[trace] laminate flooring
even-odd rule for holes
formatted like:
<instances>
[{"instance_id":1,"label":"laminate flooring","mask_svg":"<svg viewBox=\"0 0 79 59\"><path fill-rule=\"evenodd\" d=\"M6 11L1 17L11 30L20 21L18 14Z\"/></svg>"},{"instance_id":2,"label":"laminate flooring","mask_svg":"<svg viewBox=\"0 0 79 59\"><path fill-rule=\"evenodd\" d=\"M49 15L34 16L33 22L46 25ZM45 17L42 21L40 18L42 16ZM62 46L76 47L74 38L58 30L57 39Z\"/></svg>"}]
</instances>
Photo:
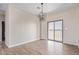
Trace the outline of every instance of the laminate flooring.
<instances>
[{"instance_id":1,"label":"laminate flooring","mask_svg":"<svg viewBox=\"0 0 79 59\"><path fill-rule=\"evenodd\" d=\"M0 55L79 55L79 50L77 46L70 45L66 44L63 44L61 43L48 40L38 40L36 41L35 41L28 43L18 46L10 48L7 48L4 43L3 41L2 45L0 42Z\"/></svg>"}]
</instances>

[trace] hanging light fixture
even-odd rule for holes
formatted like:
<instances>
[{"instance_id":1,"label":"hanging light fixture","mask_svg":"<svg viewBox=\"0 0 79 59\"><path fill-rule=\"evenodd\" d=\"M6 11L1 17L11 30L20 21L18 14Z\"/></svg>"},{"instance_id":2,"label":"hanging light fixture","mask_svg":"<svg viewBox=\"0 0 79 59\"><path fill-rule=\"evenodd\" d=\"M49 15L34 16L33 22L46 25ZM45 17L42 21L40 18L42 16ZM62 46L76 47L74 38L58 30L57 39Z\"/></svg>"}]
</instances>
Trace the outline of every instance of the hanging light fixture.
<instances>
[{"instance_id":1,"label":"hanging light fixture","mask_svg":"<svg viewBox=\"0 0 79 59\"><path fill-rule=\"evenodd\" d=\"M42 33L42 29L41 31L42 25L42 21L46 19L47 13L44 12L44 7L45 7L44 3L41 3L40 6L39 6L36 8L40 10L40 13L38 15L40 22L40 40L42 36L41 37Z\"/></svg>"},{"instance_id":2,"label":"hanging light fixture","mask_svg":"<svg viewBox=\"0 0 79 59\"><path fill-rule=\"evenodd\" d=\"M45 12L44 14L44 8L43 10L44 6L44 3L41 3L41 8L40 6L41 12L40 11L39 15L40 20L45 20L46 14Z\"/></svg>"}]
</instances>

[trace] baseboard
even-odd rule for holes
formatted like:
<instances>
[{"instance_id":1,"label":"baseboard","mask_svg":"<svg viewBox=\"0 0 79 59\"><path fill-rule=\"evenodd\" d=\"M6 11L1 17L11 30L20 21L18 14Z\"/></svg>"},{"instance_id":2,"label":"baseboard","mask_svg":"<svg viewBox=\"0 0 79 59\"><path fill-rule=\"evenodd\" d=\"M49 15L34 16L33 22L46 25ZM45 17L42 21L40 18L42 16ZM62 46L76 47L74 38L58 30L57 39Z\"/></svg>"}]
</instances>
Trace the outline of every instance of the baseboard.
<instances>
[{"instance_id":1,"label":"baseboard","mask_svg":"<svg viewBox=\"0 0 79 59\"><path fill-rule=\"evenodd\" d=\"M10 46L8 44L8 43L5 42L6 47Z\"/></svg>"},{"instance_id":2,"label":"baseboard","mask_svg":"<svg viewBox=\"0 0 79 59\"><path fill-rule=\"evenodd\" d=\"M8 46L8 48L10 48L21 45L32 42L38 40L36 39L28 41L18 43L13 45Z\"/></svg>"},{"instance_id":3,"label":"baseboard","mask_svg":"<svg viewBox=\"0 0 79 59\"><path fill-rule=\"evenodd\" d=\"M75 43L77 42L74 43L68 42L59 42L61 43L69 45L77 46L78 47L77 43L76 45ZM49 39L47 40L53 41L55 40L51 40ZM54 41L57 42L59 41Z\"/></svg>"},{"instance_id":4,"label":"baseboard","mask_svg":"<svg viewBox=\"0 0 79 59\"><path fill-rule=\"evenodd\" d=\"M63 44L71 45L79 47L76 45L78 44L74 44L67 42L63 42Z\"/></svg>"}]
</instances>

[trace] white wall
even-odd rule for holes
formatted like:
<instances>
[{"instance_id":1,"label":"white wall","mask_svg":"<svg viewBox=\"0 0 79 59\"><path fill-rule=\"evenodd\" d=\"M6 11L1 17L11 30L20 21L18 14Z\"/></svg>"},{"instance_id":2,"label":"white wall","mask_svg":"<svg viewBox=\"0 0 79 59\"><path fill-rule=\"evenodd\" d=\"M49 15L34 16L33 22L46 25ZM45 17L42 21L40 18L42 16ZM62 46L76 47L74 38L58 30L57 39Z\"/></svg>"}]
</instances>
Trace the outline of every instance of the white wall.
<instances>
[{"instance_id":1,"label":"white wall","mask_svg":"<svg viewBox=\"0 0 79 59\"><path fill-rule=\"evenodd\" d=\"M45 20L41 20L41 39L47 39L47 34L46 36L47 32L46 33L47 29L46 31L47 28L47 23L46 25L47 21Z\"/></svg>"},{"instance_id":2,"label":"white wall","mask_svg":"<svg viewBox=\"0 0 79 59\"><path fill-rule=\"evenodd\" d=\"M44 25L42 30L44 35L43 34L43 38L42 39L46 37L47 39L46 35L47 36L47 22L61 19L63 19L63 27L64 25L63 31L64 29L63 35L63 42L68 44L77 45L78 45L79 35L79 8L77 7L72 7L74 8L70 8L66 10L61 11L54 13L52 13L52 12L48 14L46 21L45 20L46 23L42 24L45 25L46 24L45 28ZM66 31L65 29L66 27L67 29ZM46 34L44 34L44 33L45 33Z\"/></svg>"},{"instance_id":3,"label":"white wall","mask_svg":"<svg viewBox=\"0 0 79 59\"><path fill-rule=\"evenodd\" d=\"M7 37L6 38L6 46L7 44L9 48L10 47L18 45L29 42L41 39L38 37L40 37L39 34L39 20L36 16L25 11L18 8L14 5L13 4L9 4L8 7L8 9L6 11L6 25L7 23L6 28L7 28L6 31L6 36L9 36Z\"/></svg>"}]
</instances>

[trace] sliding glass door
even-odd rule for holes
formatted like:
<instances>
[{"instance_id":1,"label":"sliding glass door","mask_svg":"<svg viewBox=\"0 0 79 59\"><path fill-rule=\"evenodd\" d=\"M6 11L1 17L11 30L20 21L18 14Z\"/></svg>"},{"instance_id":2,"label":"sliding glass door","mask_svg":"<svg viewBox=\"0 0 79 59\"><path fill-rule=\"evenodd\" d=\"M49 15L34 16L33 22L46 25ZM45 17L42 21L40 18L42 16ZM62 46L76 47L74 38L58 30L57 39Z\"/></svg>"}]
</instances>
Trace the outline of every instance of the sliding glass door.
<instances>
[{"instance_id":1,"label":"sliding glass door","mask_svg":"<svg viewBox=\"0 0 79 59\"><path fill-rule=\"evenodd\" d=\"M62 31L63 27L63 21L61 20L57 20L59 21L54 21L48 22L48 39L51 40L62 42L62 37L63 33L62 35L63 29Z\"/></svg>"}]
</instances>

